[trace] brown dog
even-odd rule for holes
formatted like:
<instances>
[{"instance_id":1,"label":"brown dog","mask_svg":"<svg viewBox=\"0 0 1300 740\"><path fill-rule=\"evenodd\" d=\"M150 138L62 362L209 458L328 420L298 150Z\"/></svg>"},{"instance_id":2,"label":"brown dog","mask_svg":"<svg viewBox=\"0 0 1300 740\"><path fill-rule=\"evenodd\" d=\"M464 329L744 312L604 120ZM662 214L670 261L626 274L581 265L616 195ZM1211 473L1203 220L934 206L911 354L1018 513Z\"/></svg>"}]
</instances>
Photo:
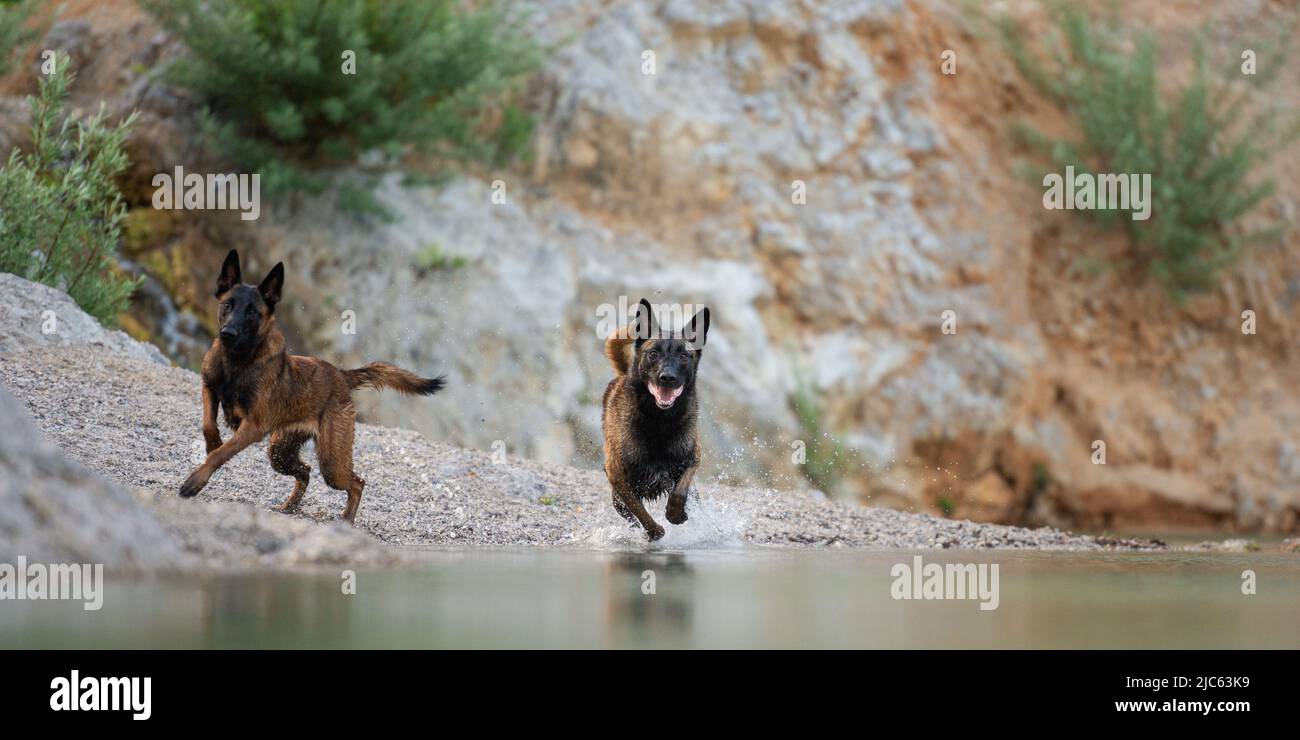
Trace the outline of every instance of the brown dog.
<instances>
[{"instance_id":1,"label":"brown dog","mask_svg":"<svg viewBox=\"0 0 1300 740\"><path fill-rule=\"evenodd\" d=\"M309 481L310 467L300 459L299 450L310 439L315 438L320 470L328 487L347 492L348 500L341 519L354 522L366 482L353 474L352 459L355 413L350 393L359 387L390 388L406 394L430 395L443 388L444 378L425 379L386 363L372 363L362 368L343 371L320 359L287 354L283 335L276 326L274 312L283 292L284 267L278 263L258 287L241 283L241 272L237 250L229 251L217 282L219 335L205 355L202 368L203 431L208 455L203 463L191 473L178 492L181 497L194 497L207 483L211 475L236 454L270 434L268 453L274 471L296 478L294 490L276 510L289 513L297 509ZM218 405L234 433L223 444L217 425Z\"/></svg>"},{"instance_id":2,"label":"brown dog","mask_svg":"<svg viewBox=\"0 0 1300 740\"><path fill-rule=\"evenodd\" d=\"M612 487L613 506L625 519L639 521L651 542L664 536L665 531L648 513L643 502L667 494L666 517L672 525L687 522L687 500L700 459L697 418L699 406L696 377L710 322L710 310L705 306L689 320L681 335L663 332L655 324L651 304L641 299L633 325L621 329L607 339L604 350L616 374L604 392L602 422L605 470Z\"/></svg>"}]
</instances>

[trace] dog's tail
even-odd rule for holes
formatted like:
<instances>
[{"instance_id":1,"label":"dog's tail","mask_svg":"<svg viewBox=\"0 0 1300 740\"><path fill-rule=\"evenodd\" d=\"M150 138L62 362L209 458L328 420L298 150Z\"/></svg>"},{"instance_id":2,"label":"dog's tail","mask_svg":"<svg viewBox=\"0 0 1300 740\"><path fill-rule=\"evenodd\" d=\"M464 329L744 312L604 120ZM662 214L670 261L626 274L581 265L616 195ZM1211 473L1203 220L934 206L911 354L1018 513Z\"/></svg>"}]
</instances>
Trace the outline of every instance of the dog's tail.
<instances>
[{"instance_id":1,"label":"dog's tail","mask_svg":"<svg viewBox=\"0 0 1300 740\"><path fill-rule=\"evenodd\" d=\"M375 362L360 368L343 371L350 390L366 387L377 389L390 388L404 394L431 395L442 389L445 384L444 376L428 379L387 363Z\"/></svg>"},{"instance_id":2,"label":"dog's tail","mask_svg":"<svg viewBox=\"0 0 1300 740\"><path fill-rule=\"evenodd\" d=\"M604 350L615 372L619 376L625 375L630 367L632 359L635 326L627 326L620 328L606 340Z\"/></svg>"}]
</instances>

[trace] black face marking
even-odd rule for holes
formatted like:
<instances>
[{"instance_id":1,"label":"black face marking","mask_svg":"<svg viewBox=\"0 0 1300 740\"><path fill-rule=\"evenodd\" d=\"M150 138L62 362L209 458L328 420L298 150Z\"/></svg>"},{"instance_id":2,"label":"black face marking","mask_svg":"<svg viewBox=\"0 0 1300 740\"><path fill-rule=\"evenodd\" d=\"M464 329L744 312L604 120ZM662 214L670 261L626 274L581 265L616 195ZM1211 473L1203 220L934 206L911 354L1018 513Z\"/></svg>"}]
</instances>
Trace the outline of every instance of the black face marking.
<instances>
[{"instance_id":1,"label":"black face marking","mask_svg":"<svg viewBox=\"0 0 1300 740\"><path fill-rule=\"evenodd\" d=\"M222 297L218 310L219 338L223 348L228 354L238 358L251 354L261 337L261 324L270 311L258 289L247 285L239 285Z\"/></svg>"},{"instance_id":2,"label":"black face marking","mask_svg":"<svg viewBox=\"0 0 1300 740\"><path fill-rule=\"evenodd\" d=\"M635 310L633 330L634 365L629 372L637 381L639 399L665 412L675 408L679 411L690 404L678 402L688 400L692 393L696 371L706 341L710 320L710 310L705 306L689 320L680 332L665 331L654 319L653 306L643 297Z\"/></svg>"},{"instance_id":3,"label":"black face marking","mask_svg":"<svg viewBox=\"0 0 1300 740\"><path fill-rule=\"evenodd\" d=\"M637 348L631 375L637 379L638 392L643 401L665 411L675 408L681 409L686 407L686 401L693 389L701 352L692 349L687 341L680 337L646 340Z\"/></svg>"},{"instance_id":4,"label":"black face marking","mask_svg":"<svg viewBox=\"0 0 1300 740\"><path fill-rule=\"evenodd\" d=\"M683 338L673 338L654 340L645 343L638 354L637 369L639 375L647 382L653 381L660 386L668 388L678 388L693 382L699 353L691 349Z\"/></svg>"}]
</instances>

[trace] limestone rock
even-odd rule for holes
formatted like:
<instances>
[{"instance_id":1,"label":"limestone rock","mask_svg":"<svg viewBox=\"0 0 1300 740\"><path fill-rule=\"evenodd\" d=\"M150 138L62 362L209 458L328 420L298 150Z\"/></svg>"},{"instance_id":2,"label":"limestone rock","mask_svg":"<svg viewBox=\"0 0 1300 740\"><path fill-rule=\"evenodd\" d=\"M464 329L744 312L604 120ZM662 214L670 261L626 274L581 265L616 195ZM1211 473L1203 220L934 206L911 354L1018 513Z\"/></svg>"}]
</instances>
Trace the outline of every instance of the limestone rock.
<instances>
[{"instance_id":1,"label":"limestone rock","mask_svg":"<svg viewBox=\"0 0 1300 740\"><path fill-rule=\"evenodd\" d=\"M34 345L40 346L97 345L135 357L166 365L170 363L154 345L137 341L121 331L105 329L92 317L86 314L62 291L26 280L8 273L0 273L0 294L5 297L0 303L0 353Z\"/></svg>"}]
</instances>

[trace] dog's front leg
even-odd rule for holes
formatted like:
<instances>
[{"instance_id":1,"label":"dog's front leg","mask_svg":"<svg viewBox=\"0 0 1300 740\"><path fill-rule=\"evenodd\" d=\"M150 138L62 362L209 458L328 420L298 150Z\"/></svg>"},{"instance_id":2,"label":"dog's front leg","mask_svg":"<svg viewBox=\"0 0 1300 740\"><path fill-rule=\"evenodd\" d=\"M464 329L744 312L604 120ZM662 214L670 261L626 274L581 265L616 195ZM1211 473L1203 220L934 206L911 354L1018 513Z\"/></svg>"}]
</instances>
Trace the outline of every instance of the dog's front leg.
<instances>
[{"instance_id":1,"label":"dog's front leg","mask_svg":"<svg viewBox=\"0 0 1300 740\"><path fill-rule=\"evenodd\" d=\"M667 505L665 514L668 521L676 526L685 523L688 518L686 510L687 497L698 465L694 464L685 471L668 497Z\"/></svg>"},{"instance_id":2,"label":"dog's front leg","mask_svg":"<svg viewBox=\"0 0 1300 740\"><path fill-rule=\"evenodd\" d=\"M657 524L645 508L640 498L631 491L615 489L615 495L622 503L626 510L636 517L645 530L649 540L654 541L663 537L665 533L663 527Z\"/></svg>"},{"instance_id":3,"label":"dog's front leg","mask_svg":"<svg viewBox=\"0 0 1300 740\"><path fill-rule=\"evenodd\" d=\"M238 427L232 437L209 454L203 463L190 474L178 492L181 497L191 497L197 494L207 483L212 473L231 459L236 454L265 436L261 429L246 417Z\"/></svg>"},{"instance_id":4,"label":"dog's front leg","mask_svg":"<svg viewBox=\"0 0 1300 740\"><path fill-rule=\"evenodd\" d=\"M217 423L217 403L216 392L205 383L201 389L203 413L202 429L206 446L205 453L210 454L222 445L221 439Z\"/></svg>"}]
</instances>

